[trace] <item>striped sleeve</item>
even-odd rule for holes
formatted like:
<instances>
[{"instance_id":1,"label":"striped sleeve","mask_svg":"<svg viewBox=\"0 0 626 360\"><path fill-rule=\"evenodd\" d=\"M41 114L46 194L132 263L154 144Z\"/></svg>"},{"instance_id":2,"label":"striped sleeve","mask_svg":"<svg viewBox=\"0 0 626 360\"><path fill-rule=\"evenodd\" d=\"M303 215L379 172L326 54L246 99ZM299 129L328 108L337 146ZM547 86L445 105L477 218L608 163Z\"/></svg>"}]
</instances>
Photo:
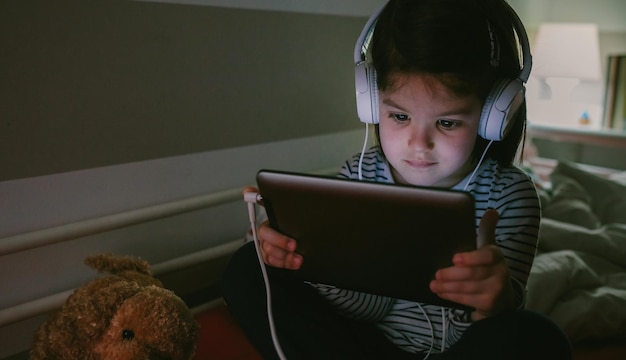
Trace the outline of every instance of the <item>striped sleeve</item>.
<instances>
[{"instance_id":1,"label":"striped sleeve","mask_svg":"<svg viewBox=\"0 0 626 360\"><path fill-rule=\"evenodd\" d=\"M474 184L469 185L476 198L476 224L477 228L482 216L487 209L495 209L499 215L499 219L496 230L496 240L505 257L510 270L513 277L525 287L535 255L540 221L540 206L536 190L530 178L518 168L508 168L500 169L494 161L490 166L477 177Z\"/></svg>"}]
</instances>

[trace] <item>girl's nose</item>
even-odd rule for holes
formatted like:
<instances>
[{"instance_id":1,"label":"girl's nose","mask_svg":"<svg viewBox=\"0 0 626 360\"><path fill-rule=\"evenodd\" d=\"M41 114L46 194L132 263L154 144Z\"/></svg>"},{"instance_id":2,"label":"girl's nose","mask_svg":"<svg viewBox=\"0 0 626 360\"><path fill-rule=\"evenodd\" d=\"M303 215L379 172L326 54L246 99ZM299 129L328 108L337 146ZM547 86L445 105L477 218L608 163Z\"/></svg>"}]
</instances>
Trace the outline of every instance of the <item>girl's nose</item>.
<instances>
[{"instance_id":1,"label":"girl's nose","mask_svg":"<svg viewBox=\"0 0 626 360\"><path fill-rule=\"evenodd\" d=\"M433 139L432 133L428 128L417 126L411 130L411 134L409 140L409 147L415 151L420 152L432 149L434 144Z\"/></svg>"}]
</instances>

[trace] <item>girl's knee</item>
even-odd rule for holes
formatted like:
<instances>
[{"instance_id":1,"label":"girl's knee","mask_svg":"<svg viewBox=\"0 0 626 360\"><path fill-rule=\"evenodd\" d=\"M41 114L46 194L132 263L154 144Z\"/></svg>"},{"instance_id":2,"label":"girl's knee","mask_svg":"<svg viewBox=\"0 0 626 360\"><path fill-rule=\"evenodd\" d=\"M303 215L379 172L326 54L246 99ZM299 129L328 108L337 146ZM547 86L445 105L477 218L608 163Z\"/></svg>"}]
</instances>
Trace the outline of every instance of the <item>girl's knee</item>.
<instances>
[{"instance_id":1,"label":"girl's knee","mask_svg":"<svg viewBox=\"0 0 626 360\"><path fill-rule=\"evenodd\" d=\"M482 353L486 359L497 359L501 358L514 359L534 359L567 360L572 359L572 349L571 344L565 333L549 318L541 314L525 310L519 310L482 320L471 325L462 338L452 349L461 353Z\"/></svg>"}]
</instances>

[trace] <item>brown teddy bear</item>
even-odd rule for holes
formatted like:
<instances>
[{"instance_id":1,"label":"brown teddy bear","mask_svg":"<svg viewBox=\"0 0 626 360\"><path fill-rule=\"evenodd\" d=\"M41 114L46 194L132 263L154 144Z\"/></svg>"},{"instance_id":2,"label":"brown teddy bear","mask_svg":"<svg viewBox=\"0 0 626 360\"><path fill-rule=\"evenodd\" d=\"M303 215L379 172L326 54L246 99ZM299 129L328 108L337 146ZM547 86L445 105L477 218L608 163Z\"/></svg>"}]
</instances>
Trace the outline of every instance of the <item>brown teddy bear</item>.
<instances>
[{"instance_id":1,"label":"brown teddy bear","mask_svg":"<svg viewBox=\"0 0 626 360\"><path fill-rule=\"evenodd\" d=\"M198 325L184 302L171 291L163 288L162 283L151 275L150 266L146 261L132 257L118 257L108 253L86 258L85 263L93 268L110 274L93 280L74 291L59 310L52 314L37 330L30 356L31 360L46 359L82 360L111 359L119 360L154 359L189 360L193 357L199 330Z\"/></svg>"}]
</instances>

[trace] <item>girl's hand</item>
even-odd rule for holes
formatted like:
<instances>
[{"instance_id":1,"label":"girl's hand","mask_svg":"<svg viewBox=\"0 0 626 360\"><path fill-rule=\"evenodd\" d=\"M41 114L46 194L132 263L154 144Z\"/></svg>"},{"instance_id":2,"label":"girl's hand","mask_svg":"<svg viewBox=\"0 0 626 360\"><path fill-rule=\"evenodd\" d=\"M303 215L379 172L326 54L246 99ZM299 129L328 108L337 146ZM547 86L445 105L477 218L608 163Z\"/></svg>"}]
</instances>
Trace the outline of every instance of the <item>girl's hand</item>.
<instances>
[{"instance_id":1,"label":"girl's hand","mask_svg":"<svg viewBox=\"0 0 626 360\"><path fill-rule=\"evenodd\" d=\"M476 321L486 317L493 316L506 310L514 308L514 295L508 267L501 251L495 241L495 230L498 219L498 213L491 209L486 211L479 225L478 238L478 244L483 244L477 250L469 252L455 254L453 258L453 266L436 271L435 278L430 284L431 290L442 298L476 308L471 315L472 320Z\"/></svg>"},{"instance_id":2,"label":"girl's hand","mask_svg":"<svg viewBox=\"0 0 626 360\"><path fill-rule=\"evenodd\" d=\"M302 263L302 256L296 253L295 254L296 245L296 241L278 232L269 226L269 224L266 220L258 229L258 236L261 247L261 251L264 262L268 265L275 267L295 270L299 269Z\"/></svg>"},{"instance_id":3,"label":"girl's hand","mask_svg":"<svg viewBox=\"0 0 626 360\"><path fill-rule=\"evenodd\" d=\"M294 270L299 269L302 263L302 255L295 253L296 245L296 241L278 232L269 226L267 221L260 225L257 231L257 235L260 245L262 257L265 263L270 266ZM251 187L245 187L243 193L251 191L258 192L258 189Z\"/></svg>"}]
</instances>

